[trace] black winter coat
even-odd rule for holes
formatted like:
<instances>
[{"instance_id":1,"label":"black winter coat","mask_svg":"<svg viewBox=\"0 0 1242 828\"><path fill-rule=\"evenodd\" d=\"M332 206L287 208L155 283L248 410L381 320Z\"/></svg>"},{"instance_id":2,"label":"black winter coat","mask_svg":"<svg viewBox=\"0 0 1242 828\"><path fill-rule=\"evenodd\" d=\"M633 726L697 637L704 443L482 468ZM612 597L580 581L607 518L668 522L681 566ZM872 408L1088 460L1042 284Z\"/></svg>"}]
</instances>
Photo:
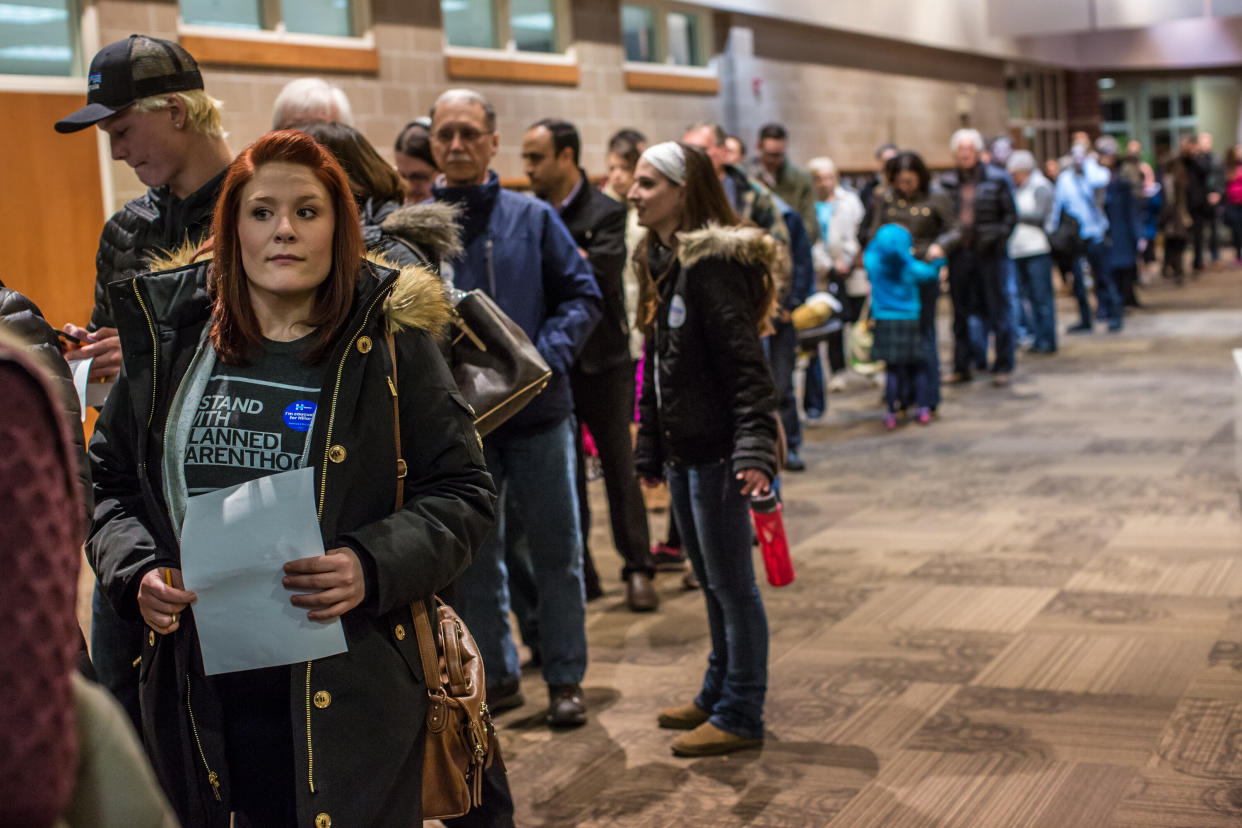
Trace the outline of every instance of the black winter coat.
<instances>
[{"instance_id":1,"label":"black winter coat","mask_svg":"<svg viewBox=\"0 0 1242 828\"><path fill-rule=\"evenodd\" d=\"M95 302L89 326L93 330L103 327L115 327L114 314L107 291L107 285L115 281L132 278L148 271L154 258L171 253L185 246L196 247L209 235L215 204L227 171L223 171L197 191L184 199L176 199L167 187L151 188L144 195L129 202L106 222L101 234L96 256Z\"/></svg>"},{"instance_id":2,"label":"black winter coat","mask_svg":"<svg viewBox=\"0 0 1242 828\"><path fill-rule=\"evenodd\" d=\"M379 267L361 271L352 315L330 357L323 395L326 416L316 418L309 437L324 548L347 545L357 552L368 578L365 602L342 617L349 652L291 668L290 711L295 748L293 775L299 825L409 826L421 820L420 779L427 694L409 607L452 582L490 529L496 497L470 413L428 331L441 329L449 311L438 278L412 267L400 273ZM205 263L114 284L110 292L123 345L123 370L98 422L90 447L98 503L88 553L107 595L124 617L139 618L135 592L142 576L154 567L179 567L179 548L164 498L161 457L172 399L209 321ZM143 645L140 674L144 738L163 786L185 826L228 826L229 788L220 703L204 676L191 608L170 637L149 631ZM384 337L386 323L404 326L396 334L403 457L408 465L404 509L394 513L397 458L393 441L393 407L388 381L392 370Z\"/></svg>"},{"instance_id":3,"label":"black winter coat","mask_svg":"<svg viewBox=\"0 0 1242 828\"><path fill-rule=\"evenodd\" d=\"M58 336L39 309L30 299L0 282L0 323L30 346L30 350L38 354L44 365L52 375L63 415L76 451L78 481L86 510L79 539L83 537L93 509L93 493L86 455L80 403L70 370L62 353Z\"/></svg>"},{"instance_id":4,"label":"black winter coat","mask_svg":"<svg viewBox=\"0 0 1242 828\"><path fill-rule=\"evenodd\" d=\"M622 275L626 261L625 235L627 215L625 206L613 200L591 185L584 172L580 171L581 185L578 192L559 215L580 249L585 250L603 299L603 315L579 355L575 370L588 374L598 374L629 361L629 323L627 319Z\"/></svg>"},{"instance_id":5,"label":"black winter coat","mask_svg":"<svg viewBox=\"0 0 1242 828\"><path fill-rule=\"evenodd\" d=\"M1017 222L1016 211L1006 174L989 164L978 163L970 173L975 176L974 220L973 229L960 227L961 243L969 246L976 254L984 256L1005 255L1007 242ZM956 213L961 216L961 170L954 170L945 174L940 181L941 186L951 199Z\"/></svg>"},{"instance_id":6,"label":"black winter coat","mask_svg":"<svg viewBox=\"0 0 1242 828\"><path fill-rule=\"evenodd\" d=\"M776 268L777 244L757 227L714 227L681 234L677 259L659 284L660 300L655 319L654 342L650 341L640 404L640 425L634 461L640 477L663 478L663 465L686 466L731 460L733 472L755 468L774 478L776 471L777 422L775 388L756 325L771 309L764 307L763 271Z\"/></svg>"}]
</instances>

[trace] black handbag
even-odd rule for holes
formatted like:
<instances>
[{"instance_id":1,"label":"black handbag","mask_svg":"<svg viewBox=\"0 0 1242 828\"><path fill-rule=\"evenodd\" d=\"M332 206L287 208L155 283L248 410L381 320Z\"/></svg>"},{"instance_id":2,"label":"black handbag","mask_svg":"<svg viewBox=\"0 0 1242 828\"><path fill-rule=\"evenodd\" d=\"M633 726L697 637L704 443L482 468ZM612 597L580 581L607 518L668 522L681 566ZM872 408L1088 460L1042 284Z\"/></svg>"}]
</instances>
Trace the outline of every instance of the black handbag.
<instances>
[{"instance_id":1,"label":"black handbag","mask_svg":"<svg viewBox=\"0 0 1242 828\"><path fill-rule=\"evenodd\" d=\"M1058 226L1049 236L1049 241L1054 255L1064 260L1071 260L1085 253L1086 246L1080 236L1080 222L1063 207L1061 211Z\"/></svg>"},{"instance_id":2,"label":"black handbag","mask_svg":"<svg viewBox=\"0 0 1242 828\"><path fill-rule=\"evenodd\" d=\"M506 315L490 296L480 290L465 291L449 288L449 296L454 305L450 366L460 391L474 411L476 429L480 436L485 436L519 411L547 386L553 372L521 327Z\"/></svg>"}]
</instances>

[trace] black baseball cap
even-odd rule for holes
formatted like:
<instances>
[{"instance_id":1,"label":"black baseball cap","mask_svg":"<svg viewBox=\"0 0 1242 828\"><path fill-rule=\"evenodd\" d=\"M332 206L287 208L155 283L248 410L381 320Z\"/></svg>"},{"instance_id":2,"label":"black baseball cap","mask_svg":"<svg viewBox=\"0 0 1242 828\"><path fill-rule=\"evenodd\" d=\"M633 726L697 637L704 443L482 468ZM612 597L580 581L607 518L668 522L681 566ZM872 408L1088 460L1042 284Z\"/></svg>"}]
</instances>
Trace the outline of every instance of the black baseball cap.
<instances>
[{"instance_id":1,"label":"black baseball cap","mask_svg":"<svg viewBox=\"0 0 1242 828\"><path fill-rule=\"evenodd\" d=\"M127 39L109 44L99 51L92 60L88 74L87 105L57 122L54 129L61 133L72 133L88 127L113 115L145 97L203 88L204 84L196 60L177 43L134 33Z\"/></svg>"}]
</instances>

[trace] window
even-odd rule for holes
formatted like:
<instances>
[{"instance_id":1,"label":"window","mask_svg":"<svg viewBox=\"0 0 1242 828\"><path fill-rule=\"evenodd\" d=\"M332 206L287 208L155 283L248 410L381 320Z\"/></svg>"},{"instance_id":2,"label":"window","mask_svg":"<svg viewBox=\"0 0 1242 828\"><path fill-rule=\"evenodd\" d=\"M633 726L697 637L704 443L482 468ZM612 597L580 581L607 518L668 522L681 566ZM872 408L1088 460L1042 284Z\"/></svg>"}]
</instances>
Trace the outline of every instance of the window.
<instances>
[{"instance_id":1,"label":"window","mask_svg":"<svg viewBox=\"0 0 1242 828\"><path fill-rule=\"evenodd\" d=\"M1193 96L1189 94L1184 94L1179 97L1179 116L1185 117L1194 115Z\"/></svg>"},{"instance_id":2,"label":"window","mask_svg":"<svg viewBox=\"0 0 1242 828\"><path fill-rule=\"evenodd\" d=\"M566 0L440 0L446 39L449 46L497 49L551 54L563 52L567 40L562 22L568 18L564 6Z\"/></svg>"},{"instance_id":3,"label":"window","mask_svg":"<svg viewBox=\"0 0 1242 828\"><path fill-rule=\"evenodd\" d=\"M706 18L703 13L657 3L652 5L623 4L621 8L623 41L626 61L693 67L706 66L709 47Z\"/></svg>"},{"instance_id":4,"label":"window","mask_svg":"<svg viewBox=\"0 0 1242 828\"><path fill-rule=\"evenodd\" d=\"M180 0L182 23L254 31L270 30L290 33L349 37L357 34L359 29L352 0Z\"/></svg>"},{"instance_id":5,"label":"window","mask_svg":"<svg viewBox=\"0 0 1242 828\"><path fill-rule=\"evenodd\" d=\"M622 22L625 57L626 61L643 62L656 62L655 11L649 7L622 5Z\"/></svg>"},{"instance_id":6,"label":"window","mask_svg":"<svg viewBox=\"0 0 1242 828\"><path fill-rule=\"evenodd\" d=\"M1101 117L1103 121L1110 122L1124 121L1127 119L1126 114L1126 103L1125 99L1115 99L1102 101L1101 112Z\"/></svg>"},{"instance_id":7,"label":"window","mask_svg":"<svg viewBox=\"0 0 1242 828\"><path fill-rule=\"evenodd\" d=\"M76 45L76 5L68 0L17 0L12 3L0 3L0 74L68 76L73 74L77 64Z\"/></svg>"},{"instance_id":8,"label":"window","mask_svg":"<svg viewBox=\"0 0 1242 828\"><path fill-rule=\"evenodd\" d=\"M1154 120L1161 120L1171 118L1171 104L1170 97L1166 95L1159 96L1155 96L1150 99L1150 118Z\"/></svg>"}]
</instances>

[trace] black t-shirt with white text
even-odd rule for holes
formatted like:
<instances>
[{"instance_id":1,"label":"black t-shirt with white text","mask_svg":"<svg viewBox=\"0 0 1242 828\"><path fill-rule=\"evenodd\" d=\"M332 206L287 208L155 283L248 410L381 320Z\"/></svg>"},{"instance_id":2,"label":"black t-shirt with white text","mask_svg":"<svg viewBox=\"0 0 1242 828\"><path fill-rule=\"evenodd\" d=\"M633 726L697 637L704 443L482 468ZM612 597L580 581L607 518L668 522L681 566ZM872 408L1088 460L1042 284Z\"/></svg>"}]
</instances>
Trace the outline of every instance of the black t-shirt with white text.
<instances>
[{"instance_id":1,"label":"black t-shirt with white text","mask_svg":"<svg viewBox=\"0 0 1242 828\"><path fill-rule=\"evenodd\" d=\"M264 349L252 355L249 365L239 366L217 362L200 400L189 435L185 457L185 476L189 496L206 493L277 473L302 467L307 437L315 415L326 364L304 365L300 358L311 336L290 342L264 341Z\"/></svg>"}]
</instances>

